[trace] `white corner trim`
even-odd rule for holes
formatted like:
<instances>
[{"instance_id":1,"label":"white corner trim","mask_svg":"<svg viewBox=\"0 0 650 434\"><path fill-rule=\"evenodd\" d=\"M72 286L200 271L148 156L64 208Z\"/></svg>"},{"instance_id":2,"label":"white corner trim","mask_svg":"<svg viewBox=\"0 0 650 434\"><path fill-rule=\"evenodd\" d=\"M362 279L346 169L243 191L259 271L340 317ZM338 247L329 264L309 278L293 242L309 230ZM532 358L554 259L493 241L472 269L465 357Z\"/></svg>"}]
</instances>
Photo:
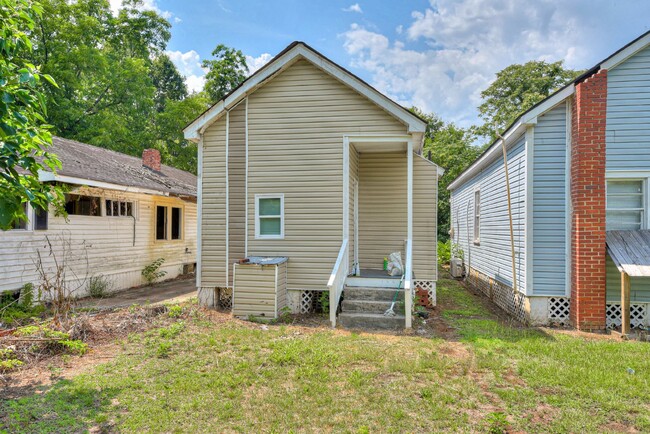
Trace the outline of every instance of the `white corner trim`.
<instances>
[{"instance_id":1,"label":"white corner trim","mask_svg":"<svg viewBox=\"0 0 650 434\"><path fill-rule=\"evenodd\" d=\"M263 194L255 194L255 239L268 240L273 240L284 239L285 235L285 220L284 197L284 193L267 193ZM263 199L265 198L271 198L280 199L280 210L281 212L280 217L281 221L280 230L281 231L280 235L260 235L260 226L259 222L260 218L259 211L259 199Z\"/></svg>"},{"instance_id":2,"label":"white corner trim","mask_svg":"<svg viewBox=\"0 0 650 434\"><path fill-rule=\"evenodd\" d=\"M300 43L255 74L225 99L216 104L196 119L183 130L185 139L194 141L198 140L200 133L222 115L224 111L229 109L266 80L281 70L289 66L299 57L306 59L317 67L355 90L407 125L410 132L424 132L427 124L378 91L327 59L308 48L304 44Z\"/></svg>"},{"instance_id":3,"label":"white corner trim","mask_svg":"<svg viewBox=\"0 0 650 434\"><path fill-rule=\"evenodd\" d=\"M572 213L571 190L571 169L572 129L572 99L566 99L566 133L565 179L565 268L565 296L569 297L571 294L571 275L572 271L571 266L571 247Z\"/></svg>"},{"instance_id":4,"label":"white corner trim","mask_svg":"<svg viewBox=\"0 0 650 434\"><path fill-rule=\"evenodd\" d=\"M342 215L343 219L342 226L342 239L349 239L349 192L350 170L350 160L349 156L350 150L350 142L348 137L344 135L342 146L342 158L343 162L342 173L342 189L343 187L342 196Z\"/></svg>"},{"instance_id":5,"label":"white corner trim","mask_svg":"<svg viewBox=\"0 0 650 434\"><path fill-rule=\"evenodd\" d=\"M111 183L75 177L57 174L47 171L39 170L38 173L39 181L44 182L56 181L64 183L82 185L86 186L126 192L149 194L163 196L169 196L169 193L155 190L137 187L120 185Z\"/></svg>"},{"instance_id":6,"label":"white corner trim","mask_svg":"<svg viewBox=\"0 0 650 434\"><path fill-rule=\"evenodd\" d=\"M248 98L245 98L245 189L245 199L244 203L245 207L245 235L244 239L245 257L248 257L248 242L249 234L248 230L249 226L248 189L248 183L249 175L248 177L249 167L249 143L248 120Z\"/></svg>"},{"instance_id":7,"label":"white corner trim","mask_svg":"<svg viewBox=\"0 0 650 434\"><path fill-rule=\"evenodd\" d=\"M196 284L197 288L201 288L202 260L202 215L203 217L202 208L202 202L203 200L202 195L203 151L203 137L201 136L198 143L197 179L198 180L197 187L197 245L196 260L197 264L196 268Z\"/></svg>"},{"instance_id":8,"label":"white corner trim","mask_svg":"<svg viewBox=\"0 0 650 434\"><path fill-rule=\"evenodd\" d=\"M650 44L650 33L645 35L625 48L617 53L611 56L600 64L601 69L609 70L617 66Z\"/></svg>"},{"instance_id":9,"label":"white corner trim","mask_svg":"<svg viewBox=\"0 0 650 434\"><path fill-rule=\"evenodd\" d=\"M229 224L230 211L229 202L229 132L230 112L226 111L226 127L225 160L225 269L225 287L228 287L229 281L229 240L230 242Z\"/></svg>"}]
</instances>

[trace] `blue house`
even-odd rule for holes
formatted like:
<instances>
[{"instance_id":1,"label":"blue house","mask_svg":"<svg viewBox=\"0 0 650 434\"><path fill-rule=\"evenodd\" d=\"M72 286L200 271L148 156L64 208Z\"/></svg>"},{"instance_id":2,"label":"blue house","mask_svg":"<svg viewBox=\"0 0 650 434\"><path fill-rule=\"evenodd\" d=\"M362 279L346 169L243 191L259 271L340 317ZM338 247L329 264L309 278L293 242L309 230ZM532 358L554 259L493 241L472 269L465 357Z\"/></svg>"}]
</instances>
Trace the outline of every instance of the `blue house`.
<instances>
[{"instance_id":1,"label":"blue house","mask_svg":"<svg viewBox=\"0 0 650 434\"><path fill-rule=\"evenodd\" d=\"M650 233L649 192L650 170L650 36L647 32L520 116L472 165L451 183L451 238L461 251L469 284L481 290L502 308L521 320L535 324L554 322L570 323L579 329L598 330L631 322L631 326L650 326Z\"/></svg>"}]
</instances>

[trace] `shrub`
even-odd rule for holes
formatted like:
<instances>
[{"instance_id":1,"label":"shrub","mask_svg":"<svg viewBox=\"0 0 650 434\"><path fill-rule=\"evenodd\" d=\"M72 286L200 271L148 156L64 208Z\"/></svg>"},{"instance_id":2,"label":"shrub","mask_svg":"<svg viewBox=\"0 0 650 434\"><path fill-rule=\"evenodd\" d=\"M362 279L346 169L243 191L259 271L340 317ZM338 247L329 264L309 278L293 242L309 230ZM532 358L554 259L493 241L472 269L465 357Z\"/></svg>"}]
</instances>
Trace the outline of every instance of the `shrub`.
<instances>
[{"instance_id":1,"label":"shrub","mask_svg":"<svg viewBox=\"0 0 650 434\"><path fill-rule=\"evenodd\" d=\"M446 242L438 241L437 246L437 253L438 263L441 265L446 265L450 263L452 250L452 245L451 240L447 240Z\"/></svg>"},{"instance_id":2,"label":"shrub","mask_svg":"<svg viewBox=\"0 0 650 434\"><path fill-rule=\"evenodd\" d=\"M87 352L87 344L86 344L80 340L71 339L69 334L61 331L55 330L45 326L36 326L35 325L18 328L15 333L18 336L39 338L48 340L43 343L45 349L55 353L60 353L60 352L77 354L82 355Z\"/></svg>"},{"instance_id":3,"label":"shrub","mask_svg":"<svg viewBox=\"0 0 650 434\"><path fill-rule=\"evenodd\" d=\"M160 270L161 265L164 263L165 259L163 258L158 258L150 264L144 267L141 273L148 285L152 284L157 280L167 274L167 272Z\"/></svg>"},{"instance_id":4,"label":"shrub","mask_svg":"<svg viewBox=\"0 0 650 434\"><path fill-rule=\"evenodd\" d=\"M17 359L13 350L9 348L0 349L0 372L6 372L17 368L25 364L21 360Z\"/></svg>"},{"instance_id":5,"label":"shrub","mask_svg":"<svg viewBox=\"0 0 650 434\"><path fill-rule=\"evenodd\" d=\"M171 318L177 318L183 315L183 310L182 306L178 305L173 305L168 307L168 316Z\"/></svg>"},{"instance_id":6,"label":"shrub","mask_svg":"<svg viewBox=\"0 0 650 434\"><path fill-rule=\"evenodd\" d=\"M100 275L90 277L88 281L88 288L90 297L95 298L102 298L106 297L108 292L112 289L112 282L106 277L100 274Z\"/></svg>"}]
</instances>

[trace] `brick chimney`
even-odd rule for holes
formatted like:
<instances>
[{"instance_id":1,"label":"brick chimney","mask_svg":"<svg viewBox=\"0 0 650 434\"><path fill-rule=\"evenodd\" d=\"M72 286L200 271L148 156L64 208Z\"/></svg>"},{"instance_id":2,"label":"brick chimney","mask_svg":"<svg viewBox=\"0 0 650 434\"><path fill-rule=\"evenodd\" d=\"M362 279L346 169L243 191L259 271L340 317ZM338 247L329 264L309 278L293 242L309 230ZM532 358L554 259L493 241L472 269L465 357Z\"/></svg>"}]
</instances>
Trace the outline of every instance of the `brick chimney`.
<instances>
[{"instance_id":1,"label":"brick chimney","mask_svg":"<svg viewBox=\"0 0 650 434\"><path fill-rule=\"evenodd\" d=\"M142 165L152 170L160 172L161 170L161 157L160 152L156 149L145 149L142 154Z\"/></svg>"},{"instance_id":2,"label":"brick chimney","mask_svg":"<svg viewBox=\"0 0 650 434\"><path fill-rule=\"evenodd\" d=\"M606 187L605 179L606 157L607 70L601 70L576 85L571 116L571 200L572 210L571 233L571 297L570 318L573 326L582 330L604 330L606 326Z\"/></svg>"}]
</instances>

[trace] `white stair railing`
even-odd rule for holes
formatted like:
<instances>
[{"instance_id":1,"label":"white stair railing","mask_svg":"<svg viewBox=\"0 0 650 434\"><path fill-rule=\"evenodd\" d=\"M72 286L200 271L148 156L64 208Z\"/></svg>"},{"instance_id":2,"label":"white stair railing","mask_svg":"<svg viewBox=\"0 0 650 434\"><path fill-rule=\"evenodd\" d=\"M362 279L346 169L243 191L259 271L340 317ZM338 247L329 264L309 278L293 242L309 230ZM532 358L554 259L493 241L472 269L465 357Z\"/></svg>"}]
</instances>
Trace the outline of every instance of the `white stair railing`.
<instances>
[{"instance_id":1,"label":"white stair railing","mask_svg":"<svg viewBox=\"0 0 650 434\"><path fill-rule=\"evenodd\" d=\"M349 273L349 263L348 240L347 238L343 240L339 253L328 282L329 298L330 320L333 328L336 326L336 315L338 306L346 279Z\"/></svg>"},{"instance_id":2,"label":"white stair railing","mask_svg":"<svg viewBox=\"0 0 650 434\"><path fill-rule=\"evenodd\" d=\"M412 328L412 299L413 301L412 287L413 283L412 278L412 239L406 239L405 254L404 286L405 308L405 328Z\"/></svg>"}]
</instances>

